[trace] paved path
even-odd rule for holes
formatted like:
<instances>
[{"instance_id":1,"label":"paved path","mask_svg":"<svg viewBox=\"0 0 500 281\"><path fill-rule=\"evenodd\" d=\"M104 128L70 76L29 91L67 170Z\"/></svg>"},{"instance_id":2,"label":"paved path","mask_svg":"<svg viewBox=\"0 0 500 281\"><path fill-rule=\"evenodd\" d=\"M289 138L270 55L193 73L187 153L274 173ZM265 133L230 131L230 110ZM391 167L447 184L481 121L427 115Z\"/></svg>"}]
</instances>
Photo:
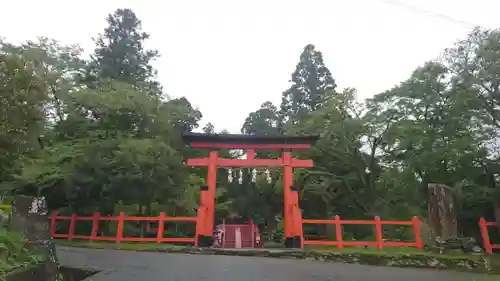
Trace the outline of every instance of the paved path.
<instances>
[{"instance_id":1,"label":"paved path","mask_svg":"<svg viewBox=\"0 0 500 281\"><path fill-rule=\"evenodd\" d=\"M421 269L409 269L336 263L326 263L318 261L267 258L257 257L216 256L181 254L155 253L71 248L58 246L57 253L62 266L81 268L89 268L105 270L85 280L100 281L239 281L326 281L330 280L341 281L460 281L473 281L471 274Z\"/></svg>"}]
</instances>

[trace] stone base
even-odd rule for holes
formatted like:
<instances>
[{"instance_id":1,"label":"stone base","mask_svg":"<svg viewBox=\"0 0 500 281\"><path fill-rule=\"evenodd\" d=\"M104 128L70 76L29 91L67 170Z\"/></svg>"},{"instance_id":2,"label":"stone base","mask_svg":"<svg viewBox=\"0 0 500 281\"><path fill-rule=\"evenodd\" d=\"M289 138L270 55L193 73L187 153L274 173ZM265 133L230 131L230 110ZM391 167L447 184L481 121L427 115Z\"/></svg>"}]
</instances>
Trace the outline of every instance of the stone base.
<instances>
[{"instance_id":1,"label":"stone base","mask_svg":"<svg viewBox=\"0 0 500 281\"><path fill-rule=\"evenodd\" d=\"M285 238L285 248L301 248L301 237L299 236L293 236L295 237L291 237Z\"/></svg>"},{"instance_id":2,"label":"stone base","mask_svg":"<svg viewBox=\"0 0 500 281\"><path fill-rule=\"evenodd\" d=\"M213 237L211 236L207 236L199 235L197 238L197 243L198 247L211 247L213 243Z\"/></svg>"}]
</instances>

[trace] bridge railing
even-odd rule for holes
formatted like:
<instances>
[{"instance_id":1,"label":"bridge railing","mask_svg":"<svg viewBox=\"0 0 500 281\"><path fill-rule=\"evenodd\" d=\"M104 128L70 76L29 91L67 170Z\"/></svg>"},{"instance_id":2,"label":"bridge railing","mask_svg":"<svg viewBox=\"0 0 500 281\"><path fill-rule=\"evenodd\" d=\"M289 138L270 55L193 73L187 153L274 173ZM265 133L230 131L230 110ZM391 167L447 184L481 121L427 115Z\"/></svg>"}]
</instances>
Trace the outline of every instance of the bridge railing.
<instances>
[{"instance_id":1,"label":"bridge railing","mask_svg":"<svg viewBox=\"0 0 500 281\"><path fill-rule=\"evenodd\" d=\"M101 216L99 212L95 212L92 216L77 216L75 213L70 216L59 216L55 213L51 214L49 218L51 222L51 233L53 238L66 238L67 240L80 239L94 241L113 241L117 243L124 242L145 242L168 243L192 243L196 245L196 238L176 237L164 237L165 226L165 222L192 222L197 223L197 217L167 217L164 212L160 212L159 216L155 217L126 216L124 212L120 212L118 216ZM127 221L139 221L158 222L158 227L156 230L156 237L124 237L124 223ZM98 235L99 231L99 221L117 221L116 236L102 236ZM78 221L92 221L92 226L90 235L75 235L76 225ZM56 233L56 226L57 222L63 220L70 221L69 226L68 234L62 234Z\"/></svg>"},{"instance_id":2,"label":"bridge railing","mask_svg":"<svg viewBox=\"0 0 500 281\"><path fill-rule=\"evenodd\" d=\"M303 245L323 245L336 246L340 250L344 248L344 246L371 246L376 247L377 250L381 250L385 247L414 247L420 250L424 249L420 228L421 222L418 217L414 216L411 221L383 221L377 216L372 220L341 220L339 216L335 216L333 220L307 219L302 220L302 224L333 224L336 228L336 241L324 240L304 240ZM342 225L375 225L376 241L344 241L342 237ZM384 241L383 236L383 225L401 225L412 226L415 237L415 241L406 242L400 241Z\"/></svg>"},{"instance_id":3,"label":"bridge railing","mask_svg":"<svg viewBox=\"0 0 500 281\"><path fill-rule=\"evenodd\" d=\"M492 254L493 253L493 249L500 249L500 244L491 244L491 242L489 236L489 232L488 227L493 226L497 226L497 222L490 222L486 221L482 216L479 221L479 225L482 238L483 242L484 251L488 254Z\"/></svg>"}]
</instances>

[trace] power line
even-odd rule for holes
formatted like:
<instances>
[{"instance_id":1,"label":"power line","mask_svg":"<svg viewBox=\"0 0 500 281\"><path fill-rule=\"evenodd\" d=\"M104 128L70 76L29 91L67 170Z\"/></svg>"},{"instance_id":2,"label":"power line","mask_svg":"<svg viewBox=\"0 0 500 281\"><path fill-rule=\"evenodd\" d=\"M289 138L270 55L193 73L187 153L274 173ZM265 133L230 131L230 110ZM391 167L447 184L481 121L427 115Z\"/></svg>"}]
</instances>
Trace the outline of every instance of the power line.
<instances>
[{"instance_id":1,"label":"power line","mask_svg":"<svg viewBox=\"0 0 500 281\"><path fill-rule=\"evenodd\" d=\"M407 10L428 16L438 18L457 24L470 28L474 28L478 27L486 29L486 27L463 20L455 18L445 14L436 12L417 6L407 3L403 1L395 0L378 0L384 3L390 5L398 6Z\"/></svg>"}]
</instances>

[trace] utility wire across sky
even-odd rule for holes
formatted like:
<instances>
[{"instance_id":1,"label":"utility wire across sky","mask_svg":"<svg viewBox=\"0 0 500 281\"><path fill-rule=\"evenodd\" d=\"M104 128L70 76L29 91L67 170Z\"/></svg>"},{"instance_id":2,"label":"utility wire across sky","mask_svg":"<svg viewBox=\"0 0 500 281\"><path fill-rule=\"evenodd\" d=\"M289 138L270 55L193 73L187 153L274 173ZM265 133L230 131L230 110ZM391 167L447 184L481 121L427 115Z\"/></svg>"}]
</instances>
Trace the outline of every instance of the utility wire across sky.
<instances>
[{"instance_id":1,"label":"utility wire across sky","mask_svg":"<svg viewBox=\"0 0 500 281\"><path fill-rule=\"evenodd\" d=\"M488 28L480 25L472 23L468 21L455 18L451 16L441 13L432 11L403 1L395 0L378 0L388 5L397 6L408 10L417 13L428 16L437 18L453 23L461 25L468 28L474 28L478 27L488 29Z\"/></svg>"}]
</instances>

